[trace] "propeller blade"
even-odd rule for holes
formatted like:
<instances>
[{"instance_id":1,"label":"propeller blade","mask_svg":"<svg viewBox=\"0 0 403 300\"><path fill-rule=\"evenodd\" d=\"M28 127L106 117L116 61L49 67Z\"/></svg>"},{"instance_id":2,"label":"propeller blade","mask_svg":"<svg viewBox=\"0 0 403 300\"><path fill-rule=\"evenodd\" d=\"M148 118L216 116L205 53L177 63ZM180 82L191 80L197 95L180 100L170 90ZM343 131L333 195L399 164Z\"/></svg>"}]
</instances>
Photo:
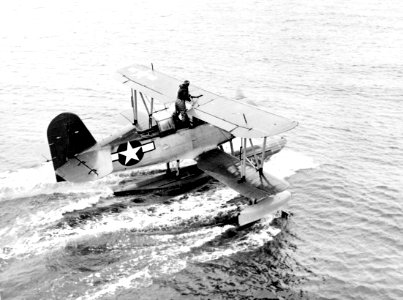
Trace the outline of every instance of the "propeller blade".
<instances>
[{"instance_id":1,"label":"propeller blade","mask_svg":"<svg viewBox=\"0 0 403 300\"><path fill-rule=\"evenodd\" d=\"M236 100L240 100L246 98L241 88L239 86L236 91L235 98Z\"/></svg>"},{"instance_id":2,"label":"propeller blade","mask_svg":"<svg viewBox=\"0 0 403 300\"><path fill-rule=\"evenodd\" d=\"M237 100L241 100L246 103L250 105L257 106L258 106L255 102L250 99L248 99L245 95L243 91L239 86L236 91L235 98Z\"/></svg>"}]
</instances>

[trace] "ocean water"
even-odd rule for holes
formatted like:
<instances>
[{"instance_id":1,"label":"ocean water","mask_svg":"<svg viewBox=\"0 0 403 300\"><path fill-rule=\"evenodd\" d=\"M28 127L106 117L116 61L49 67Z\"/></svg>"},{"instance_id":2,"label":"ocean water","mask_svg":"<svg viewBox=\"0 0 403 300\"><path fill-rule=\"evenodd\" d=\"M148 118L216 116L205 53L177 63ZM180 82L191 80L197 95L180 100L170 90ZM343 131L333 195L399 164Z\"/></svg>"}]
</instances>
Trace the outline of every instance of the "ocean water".
<instances>
[{"instance_id":1,"label":"ocean water","mask_svg":"<svg viewBox=\"0 0 403 300\"><path fill-rule=\"evenodd\" d=\"M0 5L0 293L2 299L259 299L274 297L281 299L403 299L403 204L403 103L403 7L398 0L308 1L209 1L50 1L4 0ZM122 179L152 174L156 168L108 176L100 181L83 184L56 184L51 164L47 161L46 127L54 116L63 111L77 112L97 140L105 137L125 124L119 113L130 107L129 91L114 80L115 70L133 63L152 64L157 69L227 97L234 97L239 89L250 99L275 113L299 121L299 127L283 135L288 139L287 147L265 166L291 183L292 200L286 209L292 213L288 222L267 220L241 231L225 221L236 208L232 200L240 198L236 193L215 181L189 193L171 198L151 194L138 197L113 198L111 187Z\"/></svg>"}]
</instances>

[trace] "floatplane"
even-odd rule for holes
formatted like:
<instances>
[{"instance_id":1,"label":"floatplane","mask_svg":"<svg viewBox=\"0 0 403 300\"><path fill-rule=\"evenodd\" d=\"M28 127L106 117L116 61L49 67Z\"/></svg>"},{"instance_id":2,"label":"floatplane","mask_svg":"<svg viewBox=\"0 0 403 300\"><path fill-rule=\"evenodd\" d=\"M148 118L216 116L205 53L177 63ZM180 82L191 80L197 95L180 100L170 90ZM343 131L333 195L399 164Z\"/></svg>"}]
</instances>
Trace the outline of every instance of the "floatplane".
<instances>
[{"instance_id":1,"label":"floatplane","mask_svg":"<svg viewBox=\"0 0 403 300\"><path fill-rule=\"evenodd\" d=\"M166 185L168 177L179 183L186 180L179 175L184 172L180 167L180 161L192 159L195 163L190 172L197 177L201 173L212 177L249 199L249 203L238 214L238 224L243 226L261 219L268 215L273 214L289 201L291 194L287 189L289 184L262 169L265 161L284 147L285 138L275 136L292 129L298 123L274 114L261 107L254 106L241 101L229 99L210 92L191 84L188 91L192 95L200 94L204 96L192 100L187 111L188 116L193 119L193 126L189 126L180 120L172 109L177 96L178 87L182 81L155 70L153 66L131 65L118 71L118 80L131 89L131 103L130 116L125 116L130 120L130 124L120 131L101 141L97 142L79 117L72 113L61 113L50 122L47 133L51 155L57 181L82 182L97 180L111 173L158 164L167 164L166 176L140 181L115 192L124 194L132 189L139 190ZM239 150L235 151L233 141L236 137L241 142ZM176 172L171 172L170 163L176 163ZM230 145L225 152L223 144Z\"/></svg>"}]
</instances>

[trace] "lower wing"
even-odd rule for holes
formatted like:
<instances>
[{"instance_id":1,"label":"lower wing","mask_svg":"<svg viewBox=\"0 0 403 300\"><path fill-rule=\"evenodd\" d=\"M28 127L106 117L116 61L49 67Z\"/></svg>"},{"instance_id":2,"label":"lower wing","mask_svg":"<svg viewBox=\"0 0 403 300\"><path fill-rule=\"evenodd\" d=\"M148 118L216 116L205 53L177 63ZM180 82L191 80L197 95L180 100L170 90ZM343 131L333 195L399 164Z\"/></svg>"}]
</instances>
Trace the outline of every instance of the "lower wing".
<instances>
[{"instance_id":1,"label":"lower wing","mask_svg":"<svg viewBox=\"0 0 403 300\"><path fill-rule=\"evenodd\" d=\"M241 174L241 162L238 158L231 155L218 149L213 149L213 150L203 153L196 159L198 168L199 168L211 176L248 198L257 200L283 191L289 186L287 182L267 173L260 174L253 166L248 163L246 165L246 172L245 176L246 180L244 182L240 182Z\"/></svg>"},{"instance_id":2,"label":"lower wing","mask_svg":"<svg viewBox=\"0 0 403 300\"><path fill-rule=\"evenodd\" d=\"M291 194L285 189L289 186L287 182L264 172L261 175L253 166L248 163L246 164L245 181L240 181L241 177L241 161L237 158L218 149L215 149L202 154L196 159L198 167L209 175L233 189L242 195L253 200L254 204L241 211L238 217L238 223L242 226L258 220L271 213L276 211L290 199Z\"/></svg>"}]
</instances>

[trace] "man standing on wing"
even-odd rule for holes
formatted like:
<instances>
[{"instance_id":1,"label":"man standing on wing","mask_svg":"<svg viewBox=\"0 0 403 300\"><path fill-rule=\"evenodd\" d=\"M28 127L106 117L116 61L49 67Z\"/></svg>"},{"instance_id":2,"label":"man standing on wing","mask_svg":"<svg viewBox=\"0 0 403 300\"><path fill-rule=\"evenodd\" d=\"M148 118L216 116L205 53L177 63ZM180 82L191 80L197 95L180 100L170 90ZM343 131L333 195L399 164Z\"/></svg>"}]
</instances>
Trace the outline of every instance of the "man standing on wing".
<instances>
[{"instance_id":1,"label":"man standing on wing","mask_svg":"<svg viewBox=\"0 0 403 300\"><path fill-rule=\"evenodd\" d=\"M194 126L193 125L186 112L186 106L185 101L189 101L190 103L193 98L199 98L204 95L194 96L190 95L189 92L188 88L190 83L187 79L182 83L184 84L179 85L179 89L177 95L177 99L175 103L175 108L176 114L181 121L185 124L190 124L190 127Z\"/></svg>"}]
</instances>

